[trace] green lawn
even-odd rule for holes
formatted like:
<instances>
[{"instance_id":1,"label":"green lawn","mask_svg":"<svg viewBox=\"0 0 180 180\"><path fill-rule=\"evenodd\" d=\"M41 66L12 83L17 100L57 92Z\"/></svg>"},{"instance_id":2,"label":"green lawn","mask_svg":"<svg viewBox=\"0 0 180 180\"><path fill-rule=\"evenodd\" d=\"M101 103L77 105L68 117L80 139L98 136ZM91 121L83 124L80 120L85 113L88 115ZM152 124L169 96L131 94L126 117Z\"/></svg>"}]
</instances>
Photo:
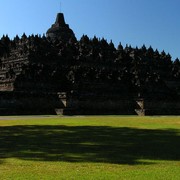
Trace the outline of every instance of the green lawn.
<instances>
[{"instance_id":1,"label":"green lawn","mask_svg":"<svg viewBox=\"0 0 180 180\"><path fill-rule=\"evenodd\" d=\"M133 179L172 180L180 180L180 117L147 117L125 116L83 116L69 117L47 116L34 116L4 117L0 116L0 179L5 180L7 179L12 180L30 180L63 179L67 180L72 179L94 180L103 179L101 180L118 179Z\"/></svg>"}]
</instances>

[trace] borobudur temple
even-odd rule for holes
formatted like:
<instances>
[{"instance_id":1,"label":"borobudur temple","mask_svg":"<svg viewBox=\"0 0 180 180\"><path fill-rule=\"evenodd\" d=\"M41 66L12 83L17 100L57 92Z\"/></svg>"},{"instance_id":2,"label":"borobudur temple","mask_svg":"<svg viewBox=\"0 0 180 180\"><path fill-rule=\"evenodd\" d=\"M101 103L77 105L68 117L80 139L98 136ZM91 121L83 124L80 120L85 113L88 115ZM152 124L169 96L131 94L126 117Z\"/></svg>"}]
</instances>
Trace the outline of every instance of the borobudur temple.
<instances>
[{"instance_id":1,"label":"borobudur temple","mask_svg":"<svg viewBox=\"0 0 180 180\"><path fill-rule=\"evenodd\" d=\"M113 43L101 38L94 37L90 39L87 35L83 35L78 41L73 31L66 22L62 13L58 13L55 23L48 29L46 35L34 35L28 36L24 33L21 38L17 35L12 41L7 35L0 38L0 115L29 114L58 114L71 115L84 114L95 115L99 114L154 115L180 115L180 59L172 60L171 56L163 51L154 50L151 46L147 48L144 44L141 48L128 46L123 47L120 43L116 49Z\"/></svg>"}]
</instances>

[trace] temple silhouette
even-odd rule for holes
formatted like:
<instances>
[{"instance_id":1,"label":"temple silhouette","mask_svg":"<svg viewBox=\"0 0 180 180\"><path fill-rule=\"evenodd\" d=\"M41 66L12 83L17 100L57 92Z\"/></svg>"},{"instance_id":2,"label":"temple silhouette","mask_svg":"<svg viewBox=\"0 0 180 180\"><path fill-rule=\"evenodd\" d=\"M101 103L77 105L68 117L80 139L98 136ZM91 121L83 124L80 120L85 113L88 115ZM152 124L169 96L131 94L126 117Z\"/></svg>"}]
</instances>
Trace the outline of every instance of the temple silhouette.
<instances>
[{"instance_id":1,"label":"temple silhouette","mask_svg":"<svg viewBox=\"0 0 180 180\"><path fill-rule=\"evenodd\" d=\"M46 35L34 35L28 36L24 33L21 38L17 35L12 41L7 35L0 38L0 115L29 114L63 114L67 115L88 114L124 114L131 115L135 114L142 115L180 115L180 63L179 58L173 61L170 55L162 51L154 50L151 46L147 48L144 44L141 48L128 46L123 47L120 43L116 49L113 42L108 42L103 38L101 39L96 37L90 38L86 35L83 35L80 40L77 40L73 31L65 21L63 13L58 13L55 23L48 29Z\"/></svg>"}]
</instances>

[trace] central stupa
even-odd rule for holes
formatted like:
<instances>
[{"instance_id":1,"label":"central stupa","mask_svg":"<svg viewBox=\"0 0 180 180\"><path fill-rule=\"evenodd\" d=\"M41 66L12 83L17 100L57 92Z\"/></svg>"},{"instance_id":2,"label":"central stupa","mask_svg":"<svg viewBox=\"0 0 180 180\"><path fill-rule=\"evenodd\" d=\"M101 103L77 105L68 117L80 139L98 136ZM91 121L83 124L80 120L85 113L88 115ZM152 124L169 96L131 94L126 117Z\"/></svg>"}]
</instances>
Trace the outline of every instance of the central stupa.
<instances>
[{"instance_id":1,"label":"central stupa","mask_svg":"<svg viewBox=\"0 0 180 180\"><path fill-rule=\"evenodd\" d=\"M47 37L51 39L52 40L56 40L56 39L64 41L67 41L73 38L74 40L75 36L74 33L71 28L70 30L68 23L67 25L65 22L65 21L63 13L58 13L56 19L55 23L52 25L50 29L48 29L47 34L46 32Z\"/></svg>"}]
</instances>

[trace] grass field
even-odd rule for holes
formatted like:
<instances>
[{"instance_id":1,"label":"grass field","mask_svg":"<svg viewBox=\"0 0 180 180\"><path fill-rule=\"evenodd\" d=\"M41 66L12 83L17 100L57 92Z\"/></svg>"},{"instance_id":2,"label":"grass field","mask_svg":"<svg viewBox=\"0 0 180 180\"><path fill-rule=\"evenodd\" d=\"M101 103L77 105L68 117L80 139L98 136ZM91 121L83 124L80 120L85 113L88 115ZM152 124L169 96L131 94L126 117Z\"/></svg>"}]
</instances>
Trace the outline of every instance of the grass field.
<instances>
[{"instance_id":1,"label":"grass field","mask_svg":"<svg viewBox=\"0 0 180 180\"><path fill-rule=\"evenodd\" d=\"M5 180L25 180L68 179L98 180L121 179L145 180L149 179L156 180L180 180L180 117L146 117L124 116L82 116L76 117L40 116L24 116L14 117L10 116L8 117L0 117L0 179Z\"/></svg>"}]
</instances>

